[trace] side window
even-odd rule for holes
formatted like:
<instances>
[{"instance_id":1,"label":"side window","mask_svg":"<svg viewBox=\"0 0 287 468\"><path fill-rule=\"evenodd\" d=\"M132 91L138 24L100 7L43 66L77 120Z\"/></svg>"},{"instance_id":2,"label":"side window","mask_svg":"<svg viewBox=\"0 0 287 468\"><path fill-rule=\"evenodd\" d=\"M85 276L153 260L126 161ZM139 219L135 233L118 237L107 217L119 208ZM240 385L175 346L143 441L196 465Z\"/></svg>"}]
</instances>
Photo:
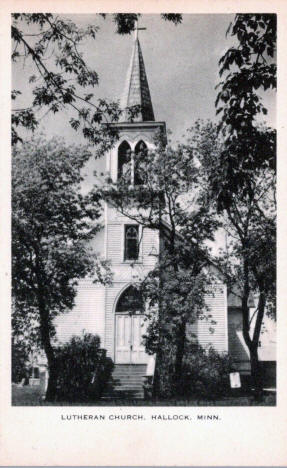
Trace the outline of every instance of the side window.
<instances>
[{"instance_id":1,"label":"side window","mask_svg":"<svg viewBox=\"0 0 287 468\"><path fill-rule=\"evenodd\" d=\"M131 149L129 144L125 141L123 141L120 145L118 151L118 181L122 176L126 176L131 174Z\"/></svg>"},{"instance_id":2,"label":"side window","mask_svg":"<svg viewBox=\"0 0 287 468\"><path fill-rule=\"evenodd\" d=\"M124 256L124 260L137 260L139 256L139 226L137 225L125 225L125 237Z\"/></svg>"}]
</instances>

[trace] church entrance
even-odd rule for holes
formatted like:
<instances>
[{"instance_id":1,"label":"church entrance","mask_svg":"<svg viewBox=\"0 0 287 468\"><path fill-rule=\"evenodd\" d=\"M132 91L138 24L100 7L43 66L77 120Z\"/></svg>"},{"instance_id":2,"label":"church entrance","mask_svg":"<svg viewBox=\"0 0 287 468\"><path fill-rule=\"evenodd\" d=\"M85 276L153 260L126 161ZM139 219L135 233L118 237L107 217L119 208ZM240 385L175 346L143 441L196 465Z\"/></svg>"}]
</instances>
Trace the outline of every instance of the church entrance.
<instances>
[{"instance_id":1,"label":"church entrance","mask_svg":"<svg viewBox=\"0 0 287 468\"><path fill-rule=\"evenodd\" d=\"M119 299L116 309L115 324L115 364L143 364L147 363L149 357L146 353L143 343L143 335L146 333L147 323L143 314L143 307L141 299L137 290L132 286L125 290Z\"/></svg>"},{"instance_id":2,"label":"church entrance","mask_svg":"<svg viewBox=\"0 0 287 468\"><path fill-rule=\"evenodd\" d=\"M145 332L146 324L143 315L132 315L128 314L116 314L116 353L115 360L117 364L142 364L147 363L148 356L145 352L145 348L142 342L142 338Z\"/></svg>"}]
</instances>

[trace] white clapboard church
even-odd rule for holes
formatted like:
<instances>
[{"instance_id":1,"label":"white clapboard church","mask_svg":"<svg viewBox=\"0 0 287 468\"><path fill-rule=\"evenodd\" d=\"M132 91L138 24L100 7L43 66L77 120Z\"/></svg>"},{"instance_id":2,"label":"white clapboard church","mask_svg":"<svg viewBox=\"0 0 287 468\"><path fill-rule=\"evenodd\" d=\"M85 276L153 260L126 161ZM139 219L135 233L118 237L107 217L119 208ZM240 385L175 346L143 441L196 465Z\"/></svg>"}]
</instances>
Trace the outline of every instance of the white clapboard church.
<instances>
[{"instance_id":1,"label":"white clapboard church","mask_svg":"<svg viewBox=\"0 0 287 468\"><path fill-rule=\"evenodd\" d=\"M125 379L125 373L129 372L129 380L136 388L138 376L142 375L150 358L145 352L141 337L145 331L144 316L139 312L130 313L129 307L134 295L133 283L139 276L143 276L155 265L156 257L152 253L159 252L159 232L144 228L122 215L106 203L104 217L104 228L95 238L93 246L103 257L110 260L113 273L113 283L109 286L94 285L89 279L80 281L75 308L68 314L57 318L57 334L60 341L67 341L72 335L81 334L82 330L99 335L101 339L101 345L115 364L115 371L121 382L127 386ZM119 133L119 139L113 149L106 154L106 168L115 182L120 175L124 164L130 162L133 172L133 157L143 145L148 150L153 148L153 138L158 129L165 131L165 122L155 120L153 107L139 39L136 32L132 55L122 102L123 108L140 105L141 111L133 122L129 122L125 113L120 122L115 124ZM219 280L214 296L209 298L212 318L216 323L212 335L208 321L200 320L195 326L198 342L204 345L211 345L220 352L229 351L237 362L240 370L248 373L250 368L247 350L243 341L240 308L240 300L233 294L227 294L226 286Z\"/></svg>"}]
</instances>

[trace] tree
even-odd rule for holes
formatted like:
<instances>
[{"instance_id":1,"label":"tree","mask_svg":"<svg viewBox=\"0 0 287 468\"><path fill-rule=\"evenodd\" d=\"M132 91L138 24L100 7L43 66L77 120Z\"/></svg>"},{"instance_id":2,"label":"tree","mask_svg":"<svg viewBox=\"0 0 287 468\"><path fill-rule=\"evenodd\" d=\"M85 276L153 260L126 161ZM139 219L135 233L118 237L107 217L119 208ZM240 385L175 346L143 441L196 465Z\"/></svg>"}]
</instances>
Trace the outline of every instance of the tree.
<instances>
[{"instance_id":1,"label":"tree","mask_svg":"<svg viewBox=\"0 0 287 468\"><path fill-rule=\"evenodd\" d=\"M84 29L79 28L75 23L62 17L51 14L12 14L13 21L12 28L12 62L23 61L23 65L30 60L35 72L30 76L29 81L33 86L32 91L33 96L31 102L25 107L12 108L12 144L22 140L18 128L23 127L34 132L38 124L37 110L43 109L54 114L68 108L73 112L69 122L75 130L81 128L85 138L97 145L97 154L102 155L113 143L117 137L115 128L102 123L117 121L121 113L117 102L109 102L104 99L94 100L93 88L100 83L97 72L91 69L85 61L83 54L79 51L79 47L85 38L96 39L99 29L98 25L90 25ZM134 30L139 14L113 14L118 34L127 34ZM163 19L178 24L181 20L181 14L162 14ZM128 109L131 119L139 111L138 106L134 106ZM21 90L12 90L12 97L13 102L21 94ZM105 18L107 15L99 15Z\"/></svg>"},{"instance_id":2,"label":"tree","mask_svg":"<svg viewBox=\"0 0 287 468\"><path fill-rule=\"evenodd\" d=\"M153 253L156 257L156 266L145 278L141 278L139 288L148 307L146 314L150 322L146 338L146 348L150 354L156 353L156 363L153 396L163 398L180 394L180 379L187 336L187 327L199 318L211 319L205 300L205 294L211 291L212 276L209 271L210 263L209 250L204 243L208 239L212 240L214 231L218 225L216 217L209 205L201 203L198 170L192 153L180 144L176 149L166 145L165 140L160 134L156 141L155 151L140 150L135 156L134 173L131 165L123 170L120 179L114 184L110 179L103 191L104 198L122 213L146 228L152 229L159 233L160 241L159 253ZM138 183L131 184L132 179Z\"/></svg>"},{"instance_id":3,"label":"tree","mask_svg":"<svg viewBox=\"0 0 287 468\"><path fill-rule=\"evenodd\" d=\"M275 156L274 133L262 132L258 126L258 117L260 113L267 115L267 109L262 103L260 92L270 89L276 89L276 14L237 14L226 32L237 38L238 43L227 50L220 60L220 76L224 76L224 80L219 83L219 90L216 102L217 112L220 116L219 129L223 135L225 144L218 161L220 168L220 178L214 177L212 189L217 200L219 210L227 207L233 195L249 189L249 172L260 168L275 168Z\"/></svg>"},{"instance_id":4,"label":"tree","mask_svg":"<svg viewBox=\"0 0 287 468\"><path fill-rule=\"evenodd\" d=\"M268 313L275 318L276 262L276 199L275 172L272 167L258 165L245 174L245 185L235 193L230 192L227 204L222 212L223 223L226 233L227 247L221 251L221 255L217 260L217 266L224 275L230 290L238 294L241 301L243 336L250 353L252 381L257 395L261 394L262 386L258 356L258 347L264 314ZM220 165L222 152L225 151L225 142L219 138L216 124L198 122L191 132L191 137L189 142L190 148L197 156L201 164L202 174L202 184L205 188L205 193L211 203L217 204L219 199L214 196L214 181L228 184L226 178L222 179L222 169ZM269 145L276 140L274 129L259 127L257 131L257 136L261 135L262 140L267 142L265 154L266 160L271 159L275 147ZM258 303L256 313L250 318L248 304L251 294L258 296ZM253 331L250 323L254 321Z\"/></svg>"},{"instance_id":5,"label":"tree","mask_svg":"<svg viewBox=\"0 0 287 468\"><path fill-rule=\"evenodd\" d=\"M55 396L57 373L53 343L55 332L54 317L73 308L78 279L89 276L105 284L109 279L109 272L107 263L98 259L88 246L88 241L100 228L99 218L101 210L101 202L99 193L96 188L85 195L81 193L80 186L82 179L81 170L92 154L84 147L66 146L61 139L46 141L40 136L24 143L19 147L14 148L12 160L12 289L14 310L13 319L13 335L17 337L29 334L39 341L46 354L49 370L49 379L46 398L51 401Z\"/></svg>"},{"instance_id":6,"label":"tree","mask_svg":"<svg viewBox=\"0 0 287 468\"><path fill-rule=\"evenodd\" d=\"M258 92L276 88L276 14L237 14L226 32L237 37L238 44L228 50L220 60L220 76L225 75L224 80L219 84L220 90L216 100L217 111L221 116L219 128L224 138L224 145L220 153L215 171L210 176L211 186L219 211L224 210L238 235L242 261L241 267L244 280L243 321L243 329L244 339L250 351L252 373L256 393L260 394L261 386L259 375L257 347L265 306L270 294L274 299L275 281L275 240L276 232L275 215L276 201L273 196L275 189L276 136L274 130L260 128L257 117L260 113L268 114ZM250 340L247 315L247 301L251 286L250 273L252 277L252 285L259 293L258 312L253 339Z\"/></svg>"}]
</instances>

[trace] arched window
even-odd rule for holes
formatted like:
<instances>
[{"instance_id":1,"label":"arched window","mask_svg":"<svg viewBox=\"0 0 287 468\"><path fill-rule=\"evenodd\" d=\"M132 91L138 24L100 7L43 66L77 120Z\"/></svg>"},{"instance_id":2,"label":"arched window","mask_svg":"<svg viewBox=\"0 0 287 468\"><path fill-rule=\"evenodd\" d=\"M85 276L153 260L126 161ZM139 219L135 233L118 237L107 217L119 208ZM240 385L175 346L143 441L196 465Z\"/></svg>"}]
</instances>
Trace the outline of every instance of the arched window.
<instances>
[{"instance_id":1,"label":"arched window","mask_svg":"<svg viewBox=\"0 0 287 468\"><path fill-rule=\"evenodd\" d=\"M118 149L118 178L119 180L122 176L126 176L131 174L131 149L129 144L125 141L123 141L120 145Z\"/></svg>"},{"instance_id":2,"label":"arched window","mask_svg":"<svg viewBox=\"0 0 287 468\"><path fill-rule=\"evenodd\" d=\"M125 240L124 259L127 260L137 260L139 255L139 226L137 225L125 225Z\"/></svg>"},{"instance_id":3,"label":"arched window","mask_svg":"<svg viewBox=\"0 0 287 468\"><path fill-rule=\"evenodd\" d=\"M134 185L141 185L144 183L143 179L144 179L142 170L141 169L141 162L145 157L147 153L147 147L144 141L140 140L137 144L135 148L135 154L134 175Z\"/></svg>"},{"instance_id":4,"label":"arched window","mask_svg":"<svg viewBox=\"0 0 287 468\"><path fill-rule=\"evenodd\" d=\"M139 291L133 286L129 286L121 295L117 303L116 308L116 313L121 313L125 312L130 313L143 312L144 306L143 308L143 303L141 295Z\"/></svg>"}]
</instances>

